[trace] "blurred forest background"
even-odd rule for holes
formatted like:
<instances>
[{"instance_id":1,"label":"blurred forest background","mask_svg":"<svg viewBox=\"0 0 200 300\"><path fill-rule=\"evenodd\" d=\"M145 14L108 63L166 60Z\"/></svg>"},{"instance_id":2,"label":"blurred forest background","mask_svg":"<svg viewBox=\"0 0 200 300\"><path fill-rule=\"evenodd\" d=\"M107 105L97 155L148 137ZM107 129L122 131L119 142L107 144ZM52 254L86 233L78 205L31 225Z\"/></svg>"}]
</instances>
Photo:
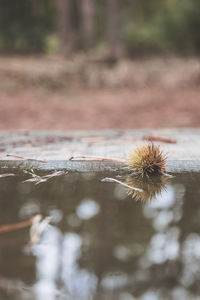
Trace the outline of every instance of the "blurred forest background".
<instances>
[{"instance_id":1,"label":"blurred forest background","mask_svg":"<svg viewBox=\"0 0 200 300\"><path fill-rule=\"evenodd\" d=\"M164 53L174 52L180 54L191 55L200 53L200 36L199 32L200 22L200 2L196 0L152 0L148 1L142 0L59 0L43 0L39 1L31 0L22 0L18 1L6 0L0 0L0 51L6 53L53 53L57 53L60 45L63 54L69 54L82 50L87 51L92 49L102 51L108 49L112 55L122 55L123 50L130 55L134 55Z\"/></svg>"},{"instance_id":2,"label":"blurred forest background","mask_svg":"<svg viewBox=\"0 0 200 300\"><path fill-rule=\"evenodd\" d=\"M200 98L199 94L200 72L200 63L198 57L200 53L200 1L196 0L89 0L22 0L18 1L6 0L0 0L0 104L2 108L0 114L0 129L26 128L31 129L124 128L147 127L200 126Z\"/></svg>"}]
</instances>

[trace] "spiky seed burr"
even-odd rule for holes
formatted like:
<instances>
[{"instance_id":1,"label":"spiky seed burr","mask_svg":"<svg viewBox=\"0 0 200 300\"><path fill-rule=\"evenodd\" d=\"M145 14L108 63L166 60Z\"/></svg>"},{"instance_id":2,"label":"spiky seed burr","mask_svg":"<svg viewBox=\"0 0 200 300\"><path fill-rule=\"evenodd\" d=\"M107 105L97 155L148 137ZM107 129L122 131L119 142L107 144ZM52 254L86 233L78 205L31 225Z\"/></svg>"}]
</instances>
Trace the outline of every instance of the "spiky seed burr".
<instances>
[{"instance_id":1,"label":"spiky seed burr","mask_svg":"<svg viewBox=\"0 0 200 300\"><path fill-rule=\"evenodd\" d=\"M165 173L166 169L166 157L160 149L159 146L155 145L152 143L136 148L131 154L128 161L128 168L132 171L136 173L138 173L143 177L148 177L152 175L157 175Z\"/></svg>"}]
</instances>

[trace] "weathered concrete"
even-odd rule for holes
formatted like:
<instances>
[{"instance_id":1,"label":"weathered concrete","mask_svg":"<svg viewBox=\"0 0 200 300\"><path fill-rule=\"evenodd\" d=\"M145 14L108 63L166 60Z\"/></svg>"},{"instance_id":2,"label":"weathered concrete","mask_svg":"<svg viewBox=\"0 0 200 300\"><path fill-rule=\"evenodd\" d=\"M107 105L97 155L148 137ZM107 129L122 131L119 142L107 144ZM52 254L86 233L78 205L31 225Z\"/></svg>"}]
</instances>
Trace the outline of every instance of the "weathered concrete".
<instances>
[{"instance_id":1,"label":"weathered concrete","mask_svg":"<svg viewBox=\"0 0 200 300\"><path fill-rule=\"evenodd\" d=\"M167 168L169 172L196 171L200 171L200 129L164 129L160 130L134 130L118 131L114 130L98 131L77 131L55 132L27 132L23 131L13 132L0 132L0 150L1 168L15 167L25 169L37 168L49 170L56 169L66 169L76 171L91 171L116 170L122 167L122 164L109 161L98 162L84 161L71 161L68 159L72 156L82 155L118 158L128 158L129 153L134 147L139 146L147 142L142 139L144 135L153 135L175 139L178 143L174 144L170 144L161 142L155 142L167 155ZM11 156L7 156L7 154L12 154L21 156L25 158L40 160L47 160L48 162L43 162L19 159Z\"/></svg>"}]
</instances>

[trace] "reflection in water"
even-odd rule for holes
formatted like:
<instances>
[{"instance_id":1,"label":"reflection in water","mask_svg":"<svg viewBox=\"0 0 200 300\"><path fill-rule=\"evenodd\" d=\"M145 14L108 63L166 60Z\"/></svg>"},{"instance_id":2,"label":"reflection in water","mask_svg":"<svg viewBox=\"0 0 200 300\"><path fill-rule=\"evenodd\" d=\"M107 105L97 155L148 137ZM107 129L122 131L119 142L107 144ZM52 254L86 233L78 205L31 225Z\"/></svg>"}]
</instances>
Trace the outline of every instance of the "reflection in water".
<instances>
[{"instance_id":1,"label":"reflection in water","mask_svg":"<svg viewBox=\"0 0 200 300\"><path fill-rule=\"evenodd\" d=\"M157 195L161 194L162 192L165 188L167 181L167 180L172 177L168 175L158 175L149 177L144 177L132 174L130 175L126 175L124 179L122 181L115 178L111 178L107 177L103 179L102 178L102 182L113 182L121 185L125 187L126 187L128 195L130 195L134 200L139 201L145 202L152 199Z\"/></svg>"},{"instance_id":2,"label":"reflection in water","mask_svg":"<svg viewBox=\"0 0 200 300\"><path fill-rule=\"evenodd\" d=\"M165 188L167 181L169 178L166 176L161 176L147 177L141 178L140 176L128 175L126 178L125 182L131 187L132 187L143 190L141 192L133 189L128 189L128 194L132 196L132 198L136 200L137 201L141 201L145 202L152 199L157 195L161 194L161 193Z\"/></svg>"},{"instance_id":3,"label":"reflection in water","mask_svg":"<svg viewBox=\"0 0 200 300\"><path fill-rule=\"evenodd\" d=\"M146 254L147 256L146 260L148 261L148 265L155 264L161 264L169 260L173 260L177 258L179 254L179 236L180 232L178 227L172 226L173 222L173 209L176 200L174 190L171 186L167 185L165 190L161 193L157 195L156 201L153 201L146 204L144 208L144 215L147 217L152 219L152 224L155 231L154 235L152 236L150 244Z\"/></svg>"},{"instance_id":4,"label":"reflection in water","mask_svg":"<svg viewBox=\"0 0 200 300\"><path fill-rule=\"evenodd\" d=\"M118 273L120 274L113 274L107 275L102 279L101 284L103 288L110 289L110 290L122 288L127 286L130 281L130 279L127 274L123 273Z\"/></svg>"},{"instance_id":5,"label":"reflection in water","mask_svg":"<svg viewBox=\"0 0 200 300\"><path fill-rule=\"evenodd\" d=\"M200 194L195 182L200 178L200 174L192 175L186 174L178 175L169 182L162 181L155 187L152 182L146 183L147 188L131 176L132 183L145 191L142 204L133 200L131 195L127 196L124 187L119 185L102 183L100 179L103 175L69 174L63 177L36 187L31 185L29 192L25 193L19 187L19 183L24 178L5 178L0 195L0 223L14 223L30 216L31 208L45 216L50 215L52 223L44 228L39 243L33 247L32 255L27 255L21 250L28 241L29 234L26 229L0 236L0 299L18 300L22 299L39 300L45 299L52 300L62 299L73 300L132 300L136 299L149 300L161 299L188 300L197 300L200 294L200 228L199 224L200 212L199 198ZM148 193L153 201L146 201Z\"/></svg>"},{"instance_id":6,"label":"reflection in water","mask_svg":"<svg viewBox=\"0 0 200 300\"><path fill-rule=\"evenodd\" d=\"M66 287L68 294L74 299L79 299L86 300L91 298L94 294L96 289L97 281L97 277L93 274L84 269L79 268L77 261L80 257L81 253L82 240L79 235L73 233L69 233L64 236L62 254L62 279Z\"/></svg>"},{"instance_id":7,"label":"reflection in water","mask_svg":"<svg viewBox=\"0 0 200 300\"><path fill-rule=\"evenodd\" d=\"M45 230L47 226L48 226L51 219L49 218L51 217L47 217L43 219L42 220L42 216L39 214L32 218L32 224L30 230L30 240L29 244L31 248L32 247L37 244L38 244L41 238L41 236Z\"/></svg>"},{"instance_id":8,"label":"reflection in water","mask_svg":"<svg viewBox=\"0 0 200 300\"><path fill-rule=\"evenodd\" d=\"M89 199L84 199L81 204L77 207L76 211L79 218L85 220L89 219L96 215L99 212L100 208L98 204L94 201Z\"/></svg>"},{"instance_id":9,"label":"reflection in water","mask_svg":"<svg viewBox=\"0 0 200 300\"><path fill-rule=\"evenodd\" d=\"M179 244L178 242L179 232L178 228L174 227L169 229L166 233L158 233L153 236L151 240L150 246L147 254L149 263L154 263L159 264L163 263L168 260L172 260L177 258L179 253Z\"/></svg>"},{"instance_id":10,"label":"reflection in water","mask_svg":"<svg viewBox=\"0 0 200 300\"><path fill-rule=\"evenodd\" d=\"M50 226L44 231L42 241L33 248L33 253L36 257L37 282L34 287L36 299L41 300L47 298L50 300L58 299L59 294L68 295L69 299L77 299L88 300L95 292L97 283L97 279L95 275L83 269L80 269L77 263L78 258L81 254L81 250L82 240L79 235L73 233L69 233L62 236L61 232L56 227ZM59 281L63 283L66 288L59 292L57 284Z\"/></svg>"},{"instance_id":11,"label":"reflection in water","mask_svg":"<svg viewBox=\"0 0 200 300\"><path fill-rule=\"evenodd\" d=\"M183 244L181 256L181 260L182 260L184 266L182 275L181 279L181 283L185 286L188 287L192 287L193 283L194 285L199 281L200 273L200 235L195 233L190 233L187 237Z\"/></svg>"},{"instance_id":12,"label":"reflection in water","mask_svg":"<svg viewBox=\"0 0 200 300\"><path fill-rule=\"evenodd\" d=\"M33 247L33 253L36 257L36 265L37 281L34 287L36 298L38 300L43 300L45 299L52 300L56 299L57 288L56 285L56 281L59 275L60 257L61 248L62 234L57 228L52 226L48 226L44 232L42 238L41 242L37 245Z\"/></svg>"}]
</instances>

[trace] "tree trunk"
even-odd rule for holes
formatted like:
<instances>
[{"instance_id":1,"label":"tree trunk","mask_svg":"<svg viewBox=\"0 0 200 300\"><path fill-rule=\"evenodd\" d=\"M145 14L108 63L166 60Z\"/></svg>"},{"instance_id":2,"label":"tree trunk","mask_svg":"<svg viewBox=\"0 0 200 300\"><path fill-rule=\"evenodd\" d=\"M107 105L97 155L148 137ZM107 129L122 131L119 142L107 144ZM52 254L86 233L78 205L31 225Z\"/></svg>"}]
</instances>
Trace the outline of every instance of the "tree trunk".
<instances>
[{"instance_id":1,"label":"tree trunk","mask_svg":"<svg viewBox=\"0 0 200 300\"><path fill-rule=\"evenodd\" d=\"M120 8L121 1L119 0L107 0L107 36L108 44L110 55L114 58L119 58L122 54L123 50L122 35L122 15L121 6Z\"/></svg>"},{"instance_id":2,"label":"tree trunk","mask_svg":"<svg viewBox=\"0 0 200 300\"><path fill-rule=\"evenodd\" d=\"M86 50L87 50L92 48L94 40L94 21L95 9L94 0L81 0L81 4L82 22L82 27L83 45Z\"/></svg>"},{"instance_id":3,"label":"tree trunk","mask_svg":"<svg viewBox=\"0 0 200 300\"><path fill-rule=\"evenodd\" d=\"M56 0L57 9L58 27L58 33L60 41L60 45L61 51L63 55L67 55L71 53L73 49L74 41L74 33L71 25L70 16L71 8L70 4L70 0Z\"/></svg>"}]
</instances>

